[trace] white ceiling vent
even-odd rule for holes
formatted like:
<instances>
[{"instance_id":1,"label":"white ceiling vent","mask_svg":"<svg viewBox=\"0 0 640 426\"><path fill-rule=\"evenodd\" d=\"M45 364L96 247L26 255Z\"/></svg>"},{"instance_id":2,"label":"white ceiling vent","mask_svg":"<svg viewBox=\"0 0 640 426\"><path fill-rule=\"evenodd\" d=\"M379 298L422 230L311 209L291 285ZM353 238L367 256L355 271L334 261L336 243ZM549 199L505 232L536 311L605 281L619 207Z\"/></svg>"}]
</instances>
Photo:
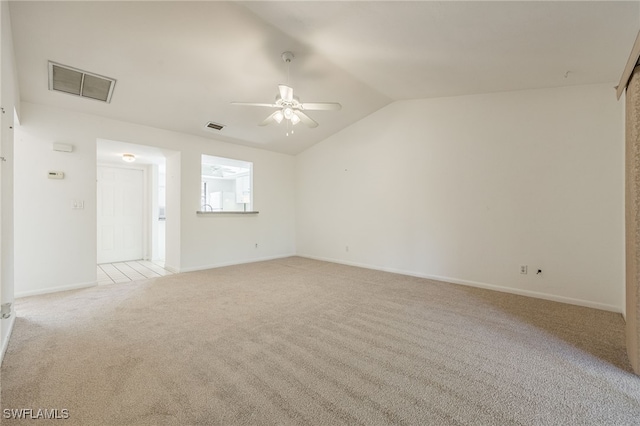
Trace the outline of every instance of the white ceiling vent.
<instances>
[{"instance_id":1,"label":"white ceiling vent","mask_svg":"<svg viewBox=\"0 0 640 426\"><path fill-rule=\"evenodd\" d=\"M223 129L225 127L224 125L209 121L210 122L207 122L205 126L207 129L218 130L218 131Z\"/></svg>"},{"instance_id":2,"label":"white ceiling vent","mask_svg":"<svg viewBox=\"0 0 640 426\"><path fill-rule=\"evenodd\" d=\"M64 65L49 61L48 65L49 85L49 90L58 91L82 97L101 101L109 103L111 99L116 80L111 78L102 76L84 71Z\"/></svg>"}]
</instances>

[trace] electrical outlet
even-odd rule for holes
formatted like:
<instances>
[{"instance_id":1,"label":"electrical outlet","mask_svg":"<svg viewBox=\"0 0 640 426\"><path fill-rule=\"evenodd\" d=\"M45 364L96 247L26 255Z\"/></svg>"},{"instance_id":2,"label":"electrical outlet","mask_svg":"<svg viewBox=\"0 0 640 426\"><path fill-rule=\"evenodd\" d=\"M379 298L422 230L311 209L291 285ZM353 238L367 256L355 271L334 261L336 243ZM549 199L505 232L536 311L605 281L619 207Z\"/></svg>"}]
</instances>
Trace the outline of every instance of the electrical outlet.
<instances>
[{"instance_id":1,"label":"electrical outlet","mask_svg":"<svg viewBox=\"0 0 640 426\"><path fill-rule=\"evenodd\" d=\"M528 266L526 265L521 265L520 268L520 273L523 274L527 274L528 272Z\"/></svg>"},{"instance_id":2,"label":"electrical outlet","mask_svg":"<svg viewBox=\"0 0 640 426\"><path fill-rule=\"evenodd\" d=\"M349 246L345 246L345 251L348 252L349 252Z\"/></svg>"},{"instance_id":3,"label":"electrical outlet","mask_svg":"<svg viewBox=\"0 0 640 426\"><path fill-rule=\"evenodd\" d=\"M255 247L257 250L258 246L258 243L255 243Z\"/></svg>"}]
</instances>

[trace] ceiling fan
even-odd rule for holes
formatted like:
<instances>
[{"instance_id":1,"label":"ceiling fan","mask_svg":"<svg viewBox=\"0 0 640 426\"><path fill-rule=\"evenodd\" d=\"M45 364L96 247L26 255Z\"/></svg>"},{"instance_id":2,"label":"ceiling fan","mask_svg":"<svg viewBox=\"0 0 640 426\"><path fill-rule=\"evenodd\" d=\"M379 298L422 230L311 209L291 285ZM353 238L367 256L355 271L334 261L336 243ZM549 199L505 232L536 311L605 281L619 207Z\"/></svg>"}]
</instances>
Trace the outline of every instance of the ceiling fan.
<instances>
[{"instance_id":1,"label":"ceiling fan","mask_svg":"<svg viewBox=\"0 0 640 426\"><path fill-rule=\"evenodd\" d=\"M305 111L322 110L341 110L341 104L332 102L324 102L302 103L293 93L293 88L287 85L282 84L278 85L278 92L274 103L233 102L232 105L267 107L278 109L271 114L258 125L265 126L274 122L280 123L284 120L290 121L293 126L301 122L311 128L317 127L318 123L306 114ZM295 56L290 52L284 52L281 57L288 66Z\"/></svg>"}]
</instances>

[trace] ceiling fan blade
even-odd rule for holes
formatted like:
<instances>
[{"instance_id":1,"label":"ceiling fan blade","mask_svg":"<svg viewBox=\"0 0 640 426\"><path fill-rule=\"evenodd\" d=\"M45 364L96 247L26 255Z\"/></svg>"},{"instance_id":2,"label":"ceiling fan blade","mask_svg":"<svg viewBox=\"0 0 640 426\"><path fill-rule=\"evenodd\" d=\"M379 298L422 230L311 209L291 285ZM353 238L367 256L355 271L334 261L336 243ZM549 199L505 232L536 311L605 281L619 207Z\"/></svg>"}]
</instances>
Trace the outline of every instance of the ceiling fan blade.
<instances>
[{"instance_id":1,"label":"ceiling fan blade","mask_svg":"<svg viewBox=\"0 0 640 426\"><path fill-rule=\"evenodd\" d=\"M312 119L307 115L303 112L297 109L294 113L297 115L304 124L311 128L314 128L318 126L318 123Z\"/></svg>"},{"instance_id":2,"label":"ceiling fan blade","mask_svg":"<svg viewBox=\"0 0 640 426\"><path fill-rule=\"evenodd\" d=\"M261 126L265 126L276 121L275 116L279 113L281 113L281 111L279 110L271 114L264 120L258 125Z\"/></svg>"},{"instance_id":3,"label":"ceiling fan blade","mask_svg":"<svg viewBox=\"0 0 640 426\"><path fill-rule=\"evenodd\" d=\"M277 107L277 105L276 104L262 103L239 102L231 102L232 105L246 106L250 106L269 107Z\"/></svg>"},{"instance_id":4,"label":"ceiling fan blade","mask_svg":"<svg viewBox=\"0 0 640 426\"><path fill-rule=\"evenodd\" d=\"M342 108L340 103L333 103L321 102L319 103L304 103L300 104L301 109L306 110L339 110Z\"/></svg>"},{"instance_id":5,"label":"ceiling fan blade","mask_svg":"<svg viewBox=\"0 0 640 426\"><path fill-rule=\"evenodd\" d=\"M293 88L282 84L278 86L280 96L283 101L290 102L293 100Z\"/></svg>"}]
</instances>

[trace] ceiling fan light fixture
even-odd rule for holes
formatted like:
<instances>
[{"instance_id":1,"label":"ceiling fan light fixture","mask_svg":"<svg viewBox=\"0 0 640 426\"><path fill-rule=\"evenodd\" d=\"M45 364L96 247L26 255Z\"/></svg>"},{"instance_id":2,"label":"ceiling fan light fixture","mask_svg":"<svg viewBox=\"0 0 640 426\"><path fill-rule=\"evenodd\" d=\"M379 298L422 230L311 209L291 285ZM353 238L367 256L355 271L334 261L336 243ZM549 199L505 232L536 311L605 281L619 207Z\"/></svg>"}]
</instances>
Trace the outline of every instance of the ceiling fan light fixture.
<instances>
[{"instance_id":1,"label":"ceiling fan light fixture","mask_svg":"<svg viewBox=\"0 0 640 426\"><path fill-rule=\"evenodd\" d=\"M277 111L274 115L273 117L274 119L278 124L281 123L284 118L284 115L282 111Z\"/></svg>"},{"instance_id":2,"label":"ceiling fan light fixture","mask_svg":"<svg viewBox=\"0 0 640 426\"><path fill-rule=\"evenodd\" d=\"M293 114L291 118L291 121L293 125L295 125L300 122L300 119L298 115L294 113Z\"/></svg>"},{"instance_id":3,"label":"ceiling fan light fixture","mask_svg":"<svg viewBox=\"0 0 640 426\"><path fill-rule=\"evenodd\" d=\"M284 118L291 120L294 115L294 113L292 109L288 107L287 107L283 109Z\"/></svg>"}]
</instances>

